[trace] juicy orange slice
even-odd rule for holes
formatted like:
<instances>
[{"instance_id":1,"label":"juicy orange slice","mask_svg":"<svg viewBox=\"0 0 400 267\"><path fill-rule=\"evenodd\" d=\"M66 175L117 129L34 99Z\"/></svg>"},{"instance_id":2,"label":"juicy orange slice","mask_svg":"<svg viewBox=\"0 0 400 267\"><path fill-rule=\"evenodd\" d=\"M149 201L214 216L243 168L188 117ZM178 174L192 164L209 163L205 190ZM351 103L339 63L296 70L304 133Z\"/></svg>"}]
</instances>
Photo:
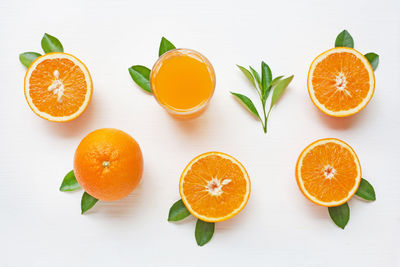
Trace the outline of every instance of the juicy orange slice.
<instances>
[{"instance_id":1,"label":"juicy orange slice","mask_svg":"<svg viewBox=\"0 0 400 267\"><path fill-rule=\"evenodd\" d=\"M368 60L360 53L352 48L342 47L337 47L324 52L313 61L309 70L308 77L308 90L312 101L320 110L328 115L339 117L343 117L352 115L362 110L369 102L373 96L375 85L375 79L373 70Z\"/></svg>"},{"instance_id":2,"label":"juicy orange slice","mask_svg":"<svg viewBox=\"0 0 400 267\"><path fill-rule=\"evenodd\" d=\"M296 169L296 176L298 185L303 194L311 201L319 205L329 207L334 206L338 206L346 202L354 195L357 190L361 180L361 167L357 156L352 148L347 144L339 139L329 138L315 141L304 149L298 159Z\"/></svg>"},{"instance_id":3,"label":"juicy orange slice","mask_svg":"<svg viewBox=\"0 0 400 267\"><path fill-rule=\"evenodd\" d=\"M209 152L198 156L191 161L184 170L181 176L179 188L182 200L189 211L196 217L204 221L211 222L217 222L229 219L239 213L244 207L248 200L250 192L250 182L248 174L242 164L234 158L226 154L219 152Z\"/></svg>"},{"instance_id":4,"label":"juicy orange slice","mask_svg":"<svg viewBox=\"0 0 400 267\"><path fill-rule=\"evenodd\" d=\"M79 59L69 54L57 52L58 53L49 53L37 58L30 66L27 71L24 84L25 90L25 96L30 107L37 115L49 121L64 122L74 119L83 113L87 107L91 98L93 88L91 77L87 68Z\"/></svg>"}]
</instances>

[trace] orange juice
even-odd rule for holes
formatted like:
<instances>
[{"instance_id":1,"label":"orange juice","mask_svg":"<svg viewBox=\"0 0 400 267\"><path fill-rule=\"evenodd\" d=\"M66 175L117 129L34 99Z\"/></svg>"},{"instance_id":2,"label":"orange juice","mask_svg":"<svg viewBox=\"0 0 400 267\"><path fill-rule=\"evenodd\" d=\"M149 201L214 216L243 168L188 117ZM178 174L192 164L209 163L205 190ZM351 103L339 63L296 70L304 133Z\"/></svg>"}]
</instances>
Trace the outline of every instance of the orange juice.
<instances>
[{"instance_id":1,"label":"orange juice","mask_svg":"<svg viewBox=\"0 0 400 267\"><path fill-rule=\"evenodd\" d=\"M153 92L158 102L170 113L175 117L184 118L191 118L200 115L205 109L209 101L213 94L216 82L214 70L210 62L204 56L197 52L189 49L174 49L162 55L155 64L151 72L150 79L150 84Z\"/></svg>"}]
</instances>

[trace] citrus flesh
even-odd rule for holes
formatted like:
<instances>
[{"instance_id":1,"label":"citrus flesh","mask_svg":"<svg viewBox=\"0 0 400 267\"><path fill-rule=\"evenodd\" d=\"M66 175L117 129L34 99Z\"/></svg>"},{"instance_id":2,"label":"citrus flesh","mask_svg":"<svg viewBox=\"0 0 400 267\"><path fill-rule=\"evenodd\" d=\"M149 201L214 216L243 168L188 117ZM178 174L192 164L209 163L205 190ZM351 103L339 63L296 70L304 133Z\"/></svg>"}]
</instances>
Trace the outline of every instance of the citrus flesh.
<instances>
[{"instance_id":1,"label":"citrus flesh","mask_svg":"<svg viewBox=\"0 0 400 267\"><path fill-rule=\"evenodd\" d=\"M339 117L343 117L352 115L362 110L369 102L373 96L375 85L375 79L373 70L367 59L360 53L352 48L342 47L337 47L324 52L320 55L312 62L308 75L308 89L311 100L319 109L328 115Z\"/></svg>"},{"instance_id":2,"label":"citrus flesh","mask_svg":"<svg viewBox=\"0 0 400 267\"><path fill-rule=\"evenodd\" d=\"M64 122L72 120L82 114L87 107L90 101L93 89L91 77L87 68L81 61L72 55L60 52L49 53L39 57L29 66L25 78L24 86L25 96L30 107L34 113L47 120L57 122Z\"/></svg>"},{"instance_id":3,"label":"citrus flesh","mask_svg":"<svg viewBox=\"0 0 400 267\"><path fill-rule=\"evenodd\" d=\"M354 194L357 190L361 180L361 167L357 156L352 148L347 144L339 139L329 138L315 141L304 149L298 159L296 169L296 177L299 188L306 198L315 203L322 206L338 206L348 201Z\"/></svg>"},{"instance_id":4,"label":"citrus flesh","mask_svg":"<svg viewBox=\"0 0 400 267\"><path fill-rule=\"evenodd\" d=\"M120 199L131 193L139 183L141 179L143 168L143 159L141 150L137 142L129 135L121 130L106 128L93 131L82 140L76 150L74 158L74 171L77 181L88 194L102 201L112 201Z\"/></svg>"},{"instance_id":5,"label":"citrus flesh","mask_svg":"<svg viewBox=\"0 0 400 267\"><path fill-rule=\"evenodd\" d=\"M192 215L204 221L211 222L217 222L229 219L241 211L247 203L250 193L250 182L248 174L242 164L234 158L224 153L218 152L207 152L196 157L189 163L181 175L179 189L182 200Z\"/></svg>"}]
</instances>

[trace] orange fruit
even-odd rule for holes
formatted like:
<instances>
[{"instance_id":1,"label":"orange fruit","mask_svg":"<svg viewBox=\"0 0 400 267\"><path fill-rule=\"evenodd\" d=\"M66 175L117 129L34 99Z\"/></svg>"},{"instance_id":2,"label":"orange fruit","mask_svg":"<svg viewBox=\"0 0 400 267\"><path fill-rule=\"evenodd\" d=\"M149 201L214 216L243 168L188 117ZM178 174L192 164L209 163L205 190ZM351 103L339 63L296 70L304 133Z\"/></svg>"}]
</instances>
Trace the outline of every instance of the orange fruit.
<instances>
[{"instance_id":1,"label":"orange fruit","mask_svg":"<svg viewBox=\"0 0 400 267\"><path fill-rule=\"evenodd\" d=\"M143 169L143 161L141 149L136 141L128 134L120 130L108 128L96 130L87 135L80 143L76 150L74 160L74 173L78 182L88 194L102 201L112 201L120 199L126 196L132 192L138 184L141 178Z\"/></svg>"},{"instance_id":2,"label":"orange fruit","mask_svg":"<svg viewBox=\"0 0 400 267\"><path fill-rule=\"evenodd\" d=\"M35 114L47 120L57 122L65 122L75 119L85 111L91 99L93 88L91 77L87 68L79 59L69 54L58 52L54 53L49 53L39 57L30 65L25 75L24 88L25 96L29 106Z\"/></svg>"},{"instance_id":3,"label":"orange fruit","mask_svg":"<svg viewBox=\"0 0 400 267\"><path fill-rule=\"evenodd\" d=\"M342 205L346 202L354 195L357 190L361 180L361 167L357 156L353 149L346 143L340 140L332 138L328 138L315 141L304 149L298 159L296 167L296 177L298 185L301 191L308 199L316 204L329 207Z\"/></svg>"},{"instance_id":4,"label":"orange fruit","mask_svg":"<svg viewBox=\"0 0 400 267\"><path fill-rule=\"evenodd\" d=\"M338 117L343 117L352 115L362 110L369 102L373 96L375 85L375 81L374 72L368 60L360 53L352 48L342 47L337 47L324 52L317 57L311 64L308 75L308 91L311 99L315 106L327 115Z\"/></svg>"},{"instance_id":5,"label":"orange fruit","mask_svg":"<svg viewBox=\"0 0 400 267\"><path fill-rule=\"evenodd\" d=\"M250 182L248 174L242 164L234 158L226 154L219 152L207 152L196 157L188 164L181 175L179 187L180 194L183 202L192 215L204 221L211 222L217 222L229 219L239 213L244 207L249 199L250 191Z\"/></svg>"}]
</instances>

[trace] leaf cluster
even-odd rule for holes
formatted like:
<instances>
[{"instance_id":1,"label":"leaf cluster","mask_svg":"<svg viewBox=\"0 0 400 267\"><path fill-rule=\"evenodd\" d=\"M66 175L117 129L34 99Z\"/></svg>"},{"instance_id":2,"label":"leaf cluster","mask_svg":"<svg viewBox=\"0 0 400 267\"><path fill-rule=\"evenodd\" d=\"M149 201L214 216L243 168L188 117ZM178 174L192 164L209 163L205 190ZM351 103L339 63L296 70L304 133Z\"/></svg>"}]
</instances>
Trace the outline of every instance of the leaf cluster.
<instances>
[{"instance_id":1,"label":"leaf cluster","mask_svg":"<svg viewBox=\"0 0 400 267\"><path fill-rule=\"evenodd\" d=\"M73 170L72 170L66 174L59 189L59 190L63 192L74 191L80 189L81 189L81 187L77 181ZM93 207L98 201L99 200L95 198L90 195L86 192L84 192L81 199L81 214L83 214Z\"/></svg>"},{"instance_id":2,"label":"leaf cluster","mask_svg":"<svg viewBox=\"0 0 400 267\"><path fill-rule=\"evenodd\" d=\"M348 203L341 204L343 205L328 208L329 214L334 223L339 227L343 229L344 229L348 222L350 218L350 209ZM365 200L370 201L375 201L376 199L375 191L373 187L367 180L362 178L358 189L355 194L359 197Z\"/></svg>"},{"instance_id":3,"label":"leaf cluster","mask_svg":"<svg viewBox=\"0 0 400 267\"><path fill-rule=\"evenodd\" d=\"M198 246L202 246L209 242L213 236L215 227L215 223L211 222L206 222L199 219L197 219L195 230L195 238L198 245ZM168 221L173 222L182 220L189 216L191 214L184 204L182 200L179 200L173 204L169 211Z\"/></svg>"},{"instance_id":4,"label":"leaf cluster","mask_svg":"<svg viewBox=\"0 0 400 267\"><path fill-rule=\"evenodd\" d=\"M45 54L47 53L56 52L64 52L64 49L61 43L57 38L46 33L45 33L41 41L41 46ZM41 54L36 52L24 52L19 55L19 59L22 64L26 67L29 67L35 59L41 56Z\"/></svg>"},{"instance_id":5,"label":"leaf cluster","mask_svg":"<svg viewBox=\"0 0 400 267\"><path fill-rule=\"evenodd\" d=\"M288 86L292 80L294 76L293 75L289 77L283 79L283 76L280 76L273 78L271 68L263 61L261 64L261 76L253 67L249 66L249 70L242 66L237 65L242 72L257 92L259 98L262 105L263 112L263 116L260 115L251 99L245 95L233 92L230 93L237 98L261 123L265 134L267 131L267 122L271 111L281 97ZM272 91L272 96L269 107L268 112L266 112L267 100L271 93Z\"/></svg>"},{"instance_id":6,"label":"leaf cluster","mask_svg":"<svg viewBox=\"0 0 400 267\"><path fill-rule=\"evenodd\" d=\"M354 48L354 42L353 38L347 30L343 30L337 37L335 41L335 47L345 47ZM368 53L364 55L371 65L372 69L375 71L378 66L379 62L379 55L375 53L371 52Z\"/></svg>"}]
</instances>

